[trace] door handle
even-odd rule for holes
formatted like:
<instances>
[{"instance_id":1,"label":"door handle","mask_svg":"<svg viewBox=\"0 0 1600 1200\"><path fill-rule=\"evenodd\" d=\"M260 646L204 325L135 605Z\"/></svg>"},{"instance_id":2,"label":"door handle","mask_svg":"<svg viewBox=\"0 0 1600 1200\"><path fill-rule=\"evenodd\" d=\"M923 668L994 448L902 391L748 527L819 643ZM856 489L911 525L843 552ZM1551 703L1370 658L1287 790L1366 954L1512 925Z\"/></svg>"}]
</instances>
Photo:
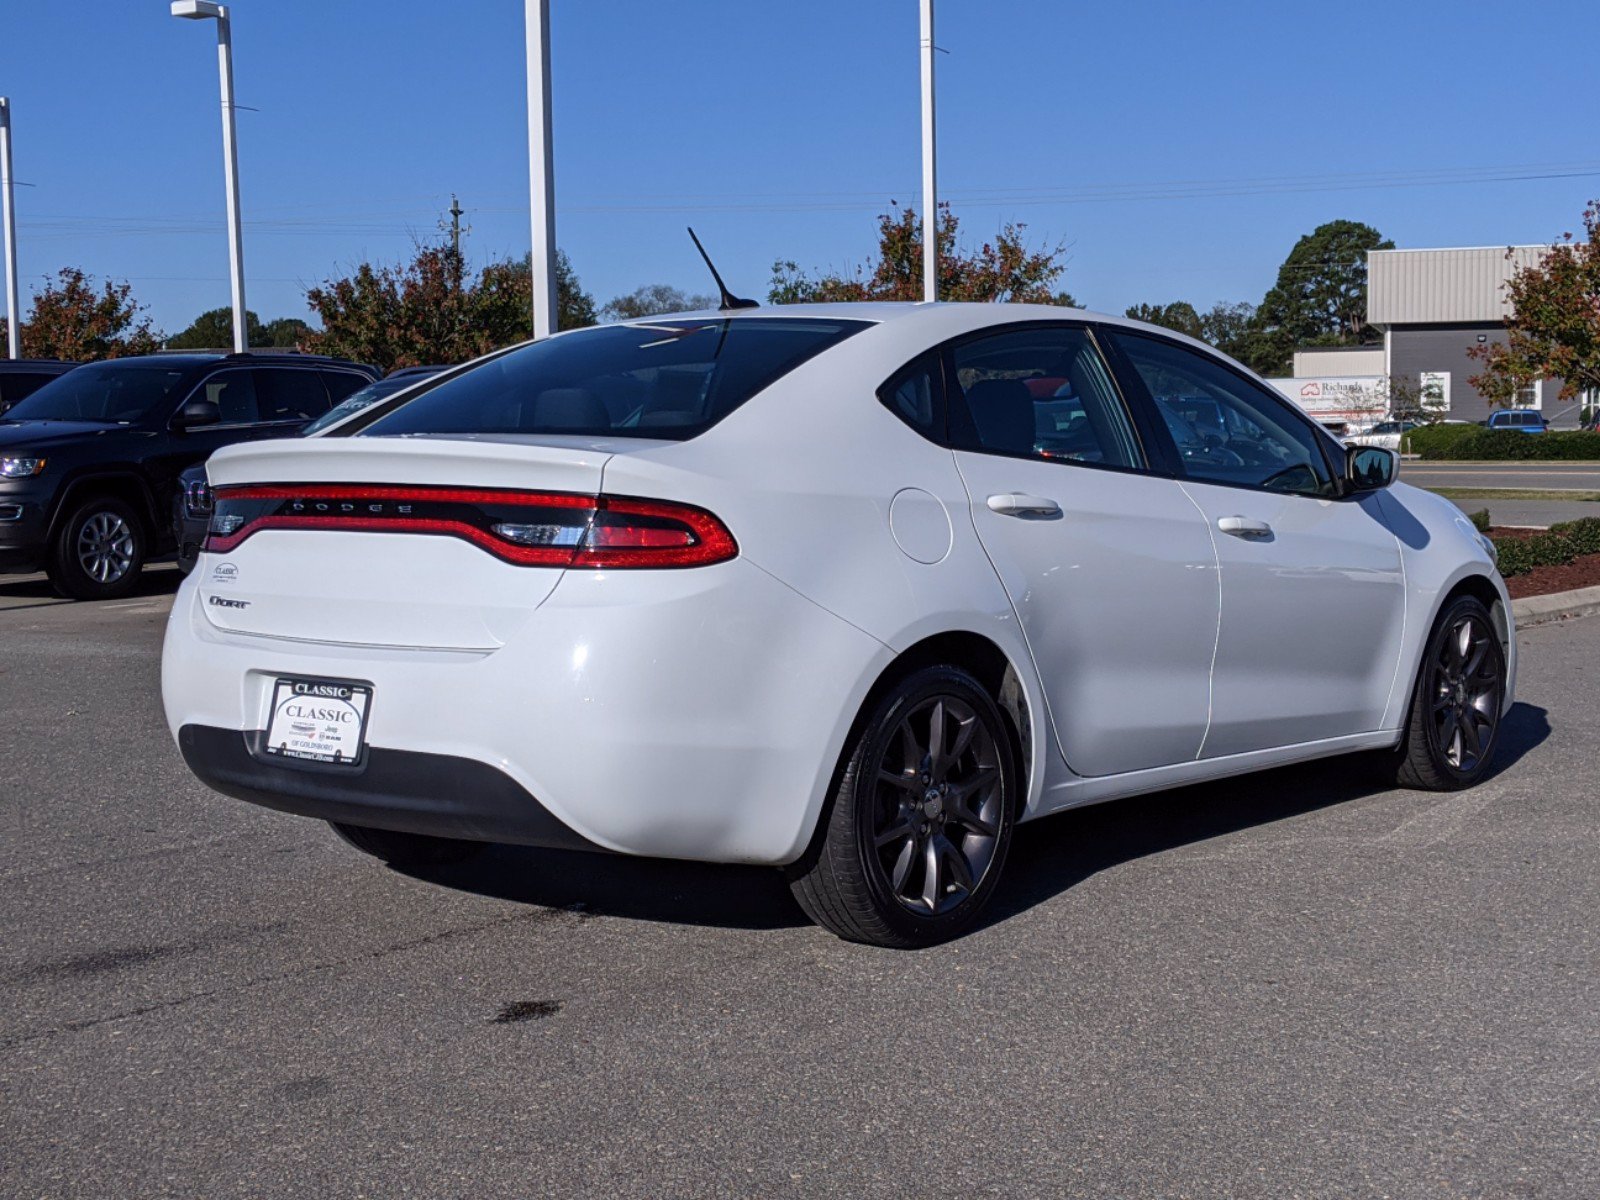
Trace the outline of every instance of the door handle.
<instances>
[{"instance_id":1,"label":"door handle","mask_svg":"<svg viewBox=\"0 0 1600 1200\"><path fill-rule=\"evenodd\" d=\"M1058 517L1062 515L1062 510L1056 502L1047 498L1017 493L1005 493L988 496L987 507L994 512L1003 515L1022 517Z\"/></svg>"},{"instance_id":2,"label":"door handle","mask_svg":"<svg viewBox=\"0 0 1600 1200\"><path fill-rule=\"evenodd\" d=\"M1244 538L1270 538L1273 532L1271 526L1266 522L1235 515L1222 517L1217 522L1218 529L1225 533Z\"/></svg>"}]
</instances>

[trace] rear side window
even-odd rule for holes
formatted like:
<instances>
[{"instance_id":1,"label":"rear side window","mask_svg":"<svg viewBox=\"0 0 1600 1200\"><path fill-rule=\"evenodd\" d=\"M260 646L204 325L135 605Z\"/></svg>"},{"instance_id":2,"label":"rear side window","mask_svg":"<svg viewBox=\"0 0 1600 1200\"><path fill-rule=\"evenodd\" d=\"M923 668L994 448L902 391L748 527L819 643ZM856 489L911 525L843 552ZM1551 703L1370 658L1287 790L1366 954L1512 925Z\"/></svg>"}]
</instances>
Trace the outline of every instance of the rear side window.
<instances>
[{"instance_id":1,"label":"rear side window","mask_svg":"<svg viewBox=\"0 0 1600 1200\"><path fill-rule=\"evenodd\" d=\"M331 403L336 406L347 397L368 384L369 380L353 371L325 371L320 373Z\"/></svg>"},{"instance_id":2,"label":"rear side window","mask_svg":"<svg viewBox=\"0 0 1600 1200\"><path fill-rule=\"evenodd\" d=\"M362 436L433 434L568 434L684 440L703 432L770 384L824 350L867 327L868 322L811 318L746 317L615 325L582 330L547 339L497 357L429 389L360 429Z\"/></svg>"},{"instance_id":3,"label":"rear side window","mask_svg":"<svg viewBox=\"0 0 1600 1200\"><path fill-rule=\"evenodd\" d=\"M922 356L898 372L877 391L880 402L903 421L925 437L935 441L941 441L942 412L939 402L942 389L942 375L938 355L934 353Z\"/></svg>"},{"instance_id":4,"label":"rear side window","mask_svg":"<svg viewBox=\"0 0 1600 1200\"><path fill-rule=\"evenodd\" d=\"M952 353L961 404L952 404L951 437L959 448L1072 463L1129 468L1143 467L1143 460L1132 425L1107 368L1086 331L1075 327L1044 327L994 333L957 344Z\"/></svg>"}]
</instances>

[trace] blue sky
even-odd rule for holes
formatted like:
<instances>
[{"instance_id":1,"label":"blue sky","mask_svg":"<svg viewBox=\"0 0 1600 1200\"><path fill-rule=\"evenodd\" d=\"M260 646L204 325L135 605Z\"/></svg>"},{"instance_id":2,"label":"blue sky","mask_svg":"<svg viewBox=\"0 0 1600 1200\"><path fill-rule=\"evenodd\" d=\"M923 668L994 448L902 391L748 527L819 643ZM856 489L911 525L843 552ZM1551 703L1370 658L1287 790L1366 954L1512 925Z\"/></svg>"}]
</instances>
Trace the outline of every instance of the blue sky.
<instances>
[{"instance_id":1,"label":"blue sky","mask_svg":"<svg viewBox=\"0 0 1600 1200\"><path fill-rule=\"evenodd\" d=\"M1364 219L1405 247L1544 241L1576 225L1585 200L1600 193L1594 73L1600 42L1590 3L1069 3L1064 0L940 0L938 33L941 183L972 241L1016 219L1035 241L1069 243L1067 287L1090 307L1115 312L1136 301L1259 299L1296 237L1329 218ZM773 260L843 268L871 253L875 213L918 196L917 0L553 0L557 238L599 302L651 281L702 290L707 283L682 226L692 221L737 293L763 295ZM236 84L239 119L248 303L264 318L304 314L303 288L366 259L396 261L434 232L453 191L467 210L473 259L525 253L528 243L522 5L516 0L239 0L234 6ZM228 303L213 26L169 18L165 0L9 1L0 12L0 92L13 100L18 212L23 292L65 264L131 282L159 325L174 333L200 311Z\"/></svg>"}]
</instances>

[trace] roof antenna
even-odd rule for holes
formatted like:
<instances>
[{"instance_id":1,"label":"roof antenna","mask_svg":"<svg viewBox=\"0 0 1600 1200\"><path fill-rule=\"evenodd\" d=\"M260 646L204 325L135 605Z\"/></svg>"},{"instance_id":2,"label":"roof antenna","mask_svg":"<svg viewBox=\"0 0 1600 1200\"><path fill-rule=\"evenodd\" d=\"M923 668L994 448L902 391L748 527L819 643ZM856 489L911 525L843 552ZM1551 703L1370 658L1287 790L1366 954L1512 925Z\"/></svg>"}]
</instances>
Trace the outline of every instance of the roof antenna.
<instances>
[{"instance_id":1,"label":"roof antenna","mask_svg":"<svg viewBox=\"0 0 1600 1200\"><path fill-rule=\"evenodd\" d=\"M711 273L720 293L720 311L727 311L759 307L759 303L754 300L737 297L730 293L706 251L692 228L688 226L688 232L696 247Z\"/></svg>"}]
</instances>

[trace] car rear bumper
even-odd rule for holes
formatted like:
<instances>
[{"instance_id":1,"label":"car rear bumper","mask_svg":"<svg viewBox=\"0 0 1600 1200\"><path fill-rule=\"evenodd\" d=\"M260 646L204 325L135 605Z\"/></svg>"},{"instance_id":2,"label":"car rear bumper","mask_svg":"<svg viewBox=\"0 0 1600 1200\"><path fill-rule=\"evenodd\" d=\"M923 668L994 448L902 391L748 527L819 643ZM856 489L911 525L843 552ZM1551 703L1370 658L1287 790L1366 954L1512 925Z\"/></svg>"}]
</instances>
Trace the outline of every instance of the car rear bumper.
<instances>
[{"instance_id":1,"label":"car rear bumper","mask_svg":"<svg viewBox=\"0 0 1600 1200\"><path fill-rule=\"evenodd\" d=\"M226 795L281 811L348 824L459 839L523 844L560 849L604 850L567 827L516 781L498 769L472 759L373 747L358 766L282 765L269 761L262 752L263 731L245 732L188 724L179 730L178 743L187 765L206 785Z\"/></svg>"},{"instance_id":2,"label":"car rear bumper","mask_svg":"<svg viewBox=\"0 0 1600 1200\"><path fill-rule=\"evenodd\" d=\"M321 818L456 837L567 845L670 858L779 864L795 860L807 846L850 726L873 680L893 656L885 646L743 560L688 571L570 571L499 648L473 651L331 644L232 632L207 619L209 600L249 600L248 582L212 586L213 555L203 555L173 604L163 659L163 694L169 726L195 773L219 791L274 808ZM373 689L367 736L370 769L311 769L265 761L251 750L267 723L273 682L279 675L359 681ZM244 577L253 565L237 555Z\"/></svg>"}]
</instances>

